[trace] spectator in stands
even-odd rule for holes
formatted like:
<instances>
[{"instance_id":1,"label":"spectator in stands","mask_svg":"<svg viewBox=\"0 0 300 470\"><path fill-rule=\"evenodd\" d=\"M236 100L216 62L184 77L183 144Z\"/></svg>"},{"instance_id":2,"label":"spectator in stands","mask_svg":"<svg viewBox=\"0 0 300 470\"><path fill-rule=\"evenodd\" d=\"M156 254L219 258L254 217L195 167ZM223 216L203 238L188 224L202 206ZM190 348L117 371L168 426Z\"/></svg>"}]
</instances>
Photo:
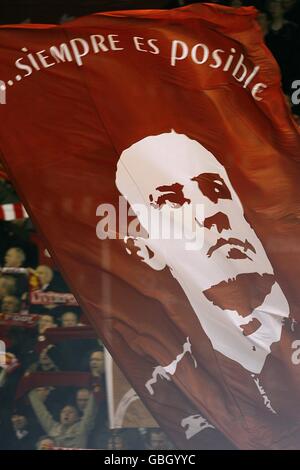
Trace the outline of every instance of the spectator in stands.
<instances>
[{"instance_id":1,"label":"spectator in stands","mask_svg":"<svg viewBox=\"0 0 300 470\"><path fill-rule=\"evenodd\" d=\"M43 291L48 291L55 290L53 287L54 274L53 270L49 267L45 265L41 265L37 267L36 272L40 282L42 292Z\"/></svg>"},{"instance_id":2,"label":"spectator in stands","mask_svg":"<svg viewBox=\"0 0 300 470\"><path fill-rule=\"evenodd\" d=\"M104 352L100 350L98 350L93 352L90 356L89 365L90 365L90 369L92 376L96 378L100 378L103 376L104 372Z\"/></svg>"},{"instance_id":3,"label":"spectator in stands","mask_svg":"<svg viewBox=\"0 0 300 470\"><path fill-rule=\"evenodd\" d=\"M76 404L79 411L80 415L84 415L83 414L88 404L90 397L91 393L88 389L84 388L82 388L78 390L76 394Z\"/></svg>"},{"instance_id":4,"label":"spectator in stands","mask_svg":"<svg viewBox=\"0 0 300 470\"><path fill-rule=\"evenodd\" d=\"M1 305L1 312L4 313L8 314L19 313L21 307L21 303L19 299L15 296L11 295L6 295L3 299Z\"/></svg>"},{"instance_id":5,"label":"spectator in stands","mask_svg":"<svg viewBox=\"0 0 300 470\"><path fill-rule=\"evenodd\" d=\"M39 365L41 370L47 372L59 370L55 364L48 354L49 347L48 347L40 353L39 360Z\"/></svg>"},{"instance_id":6,"label":"spectator in stands","mask_svg":"<svg viewBox=\"0 0 300 470\"><path fill-rule=\"evenodd\" d=\"M68 312L63 313L61 317L61 323L62 327L75 327L79 325L79 320L78 316L75 312L71 311L68 311Z\"/></svg>"},{"instance_id":7,"label":"spectator in stands","mask_svg":"<svg viewBox=\"0 0 300 470\"><path fill-rule=\"evenodd\" d=\"M27 417L21 412L14 412L11 417L11 425L6 437L7 443L6 449L16 450L20 450L33 449L36 437L31 431L29 426Z\"/></svg>"},{"instance_id":8,"label":"spectator in stands","mask_svg":"<svg viewBox=\"0 0 300 470\"><path fill-rule=\"evenodd\" d=\"M43 340L45 339L44 334L47 329L57 327L57 325L54 319L51 315L46 314L42 314L44 315L41 315L38 321L38 328L39 340Z\"/></svg>"},{"instance_id":9,"label":"spectator in stands","mask_svg":"<svg viewBox=\"0 0 300 470\"><path fill-rule=\"evenodd\" d=\"M26 257L24 252L21 248L17 247L13 247L8 250L7 251L4 258L4 265L5 267L14 268L18 268L22 267L25 261Z\"/></svg>"},{"instance_id":10,"label":"spectator in stands","mask_svg":"<svg viewBox=\"0 0 300 470\"><path fill-rule=\"evenodd\" d=\"M37 442L36 447L37 450L52 450L55 446L55 440L47 436L41 436Z\"/></svg>"},{"instance_id":11,"label":"spectator in stands","mask_svg":"<svg viewBox=\"0 0 300 470\"><path fill-rule=\"evenodd\" d=\"M95 432L89 441L90 448L104 448L104 446L107 441L107 406L105 390L106 390L105 384L104 363L104 352L101 350L96 350L90 354L89 362L89 366L91 374L93 379L93 383L94 391L97 397L99 405L97 415L95 421Z\"/></svg>"},{"instance_id":12,"label":"spectator in stands","mask_svg":"<svg viewBox=\"0 0 300 470\"><path fill-rule=\"evenodd\" d=\"M3 298L8 295L15 295L17 287L16 284L16 279L12 276L6 275L2 275L4 276L0 276L0 300L1 302Z\"/></svg>"},{"instance_id":13,"label":"spectator in stands","mask_svg":"<svg viewBox=\"0 0 300 470\"><path fill-rule=\"evenodd\" d=\"M164 432L163 432L159 429L153 429L149 430L146 436L146 449L153 450L167 450L171 449L172 446L168 440Z\"/></svg>"},{"instance_id":14,"label":"spectator in stands","mask_svg":"<svg viewBox=\"0 0 300 470\"><path fill-rule=\"evenodd\" d=\"M63 407L60 413L60 418L59 422L55 421L44 404L44 396L41 396L35 389L29 393L29 399L36 416L44 430L50 438L54 438L56 443L59 447L74 448L85 448L87 443L88 434L92 430L97 409L96 402L93 394L91 394L87 405L81 418L80 419L76 408L70 405L67 405Z\"/></svg>"},{"instance_id":15,"label":"spectator in stands","mask_svg":"<svg viewBox=\"0 0 300 470\"><path fill-rule=\"evenodd\" d=\"M30 365L25 374L26 375L28 375L34 372L38 371L49 372L53 371L57 371L59 370L55 363L54 362L49 356L48 352L49 350L52 346L50 345L42 351L39 356L39 360L36 362Z\"/></svg>"}]
</instances>

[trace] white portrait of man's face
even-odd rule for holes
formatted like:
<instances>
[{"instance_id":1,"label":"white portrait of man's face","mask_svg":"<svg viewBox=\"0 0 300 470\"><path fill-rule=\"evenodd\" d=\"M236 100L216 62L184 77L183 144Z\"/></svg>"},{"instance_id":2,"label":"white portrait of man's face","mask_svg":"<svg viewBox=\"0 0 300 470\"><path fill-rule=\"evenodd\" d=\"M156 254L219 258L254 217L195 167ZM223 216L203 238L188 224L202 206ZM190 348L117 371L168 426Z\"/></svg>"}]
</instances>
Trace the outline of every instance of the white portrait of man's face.
<instances>
[{"instance_id":1,"label":"white portrait of man's face","mask_svg":"<svg viewBox=\"0 0 300 470\"><path fill-rule=\"evenodd\" d=\"M138 238L134 241L141 259L154 269L162 269L167 266L184 291L203 329L209 338L214 349L243 366L247 370L253 373L260 373L273 343L280 341L283 318L289 316L289 307L286 299L274 276L274 272L263 247L255 232L246 220L242 204L231 183L225 169L213 154L196 141L174 131L156 136L149 136L134 144L123 152L117 164L116 186L135 212L140 212L134 209L143 205L147 209L138 215L141 225L149 233L149 238ZM187 250L185 237L168 239L151 238L150 218L152 213L159 211L162 218L169 218L170 210L179 211L188 206L202 206L204 210L202 217L197 216L196 225L203 233L203 242L198 250Z\"/></svg>"}]
</instances>

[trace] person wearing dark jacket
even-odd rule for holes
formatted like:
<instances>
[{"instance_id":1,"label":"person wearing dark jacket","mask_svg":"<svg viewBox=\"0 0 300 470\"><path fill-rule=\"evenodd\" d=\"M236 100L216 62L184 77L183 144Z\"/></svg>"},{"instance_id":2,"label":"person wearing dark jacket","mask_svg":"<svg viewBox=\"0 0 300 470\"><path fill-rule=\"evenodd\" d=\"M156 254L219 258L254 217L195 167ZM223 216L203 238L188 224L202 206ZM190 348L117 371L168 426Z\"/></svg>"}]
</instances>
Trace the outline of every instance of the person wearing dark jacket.
<instances>
[{"instance_id":1,"label":"person wearing dark jacket","mask_svg":"<svg viewBox=\"0 0 300 470\"><path fill-rule=\"evenodd\" d=\"M10 426L8 426L7 432L3 437L4 441L3 443L3 449L10 450L28 450L35 449L35 444L38 436L36 434L30 427L27 417L22 413L18 412L14 412L11 417L11 421Z\"/></svg>"}]
</instances>

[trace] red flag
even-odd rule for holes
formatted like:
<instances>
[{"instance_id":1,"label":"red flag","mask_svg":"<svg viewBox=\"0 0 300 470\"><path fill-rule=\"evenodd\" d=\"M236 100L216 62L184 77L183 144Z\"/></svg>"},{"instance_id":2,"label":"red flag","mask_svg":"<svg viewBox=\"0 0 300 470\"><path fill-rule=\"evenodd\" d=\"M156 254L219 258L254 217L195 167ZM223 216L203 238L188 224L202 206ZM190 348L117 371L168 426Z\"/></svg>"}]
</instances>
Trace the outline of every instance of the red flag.
<instances>
[{"instance_id":1,"label":"red flag","mask_svg":"<svg viewBox=\"0 0 300 470\"><path fill-rule=\"evenodd\" d=\"M299 287L299 133L282 96L278 67L264 45L252 8L233 9L205 4L166 11L121 12L92 15L61 26L8 26L0 29L1 79L6 85L6 104L1 106L0 149L24 204L46 240L55 261L59 265L85 313L125 375L154 416L180 448L228 447L216 428L240 449L293 449L299 447L299 312L300 298ZM126 216L127 202L132 211Z\"/></svg>"}]
</instances>

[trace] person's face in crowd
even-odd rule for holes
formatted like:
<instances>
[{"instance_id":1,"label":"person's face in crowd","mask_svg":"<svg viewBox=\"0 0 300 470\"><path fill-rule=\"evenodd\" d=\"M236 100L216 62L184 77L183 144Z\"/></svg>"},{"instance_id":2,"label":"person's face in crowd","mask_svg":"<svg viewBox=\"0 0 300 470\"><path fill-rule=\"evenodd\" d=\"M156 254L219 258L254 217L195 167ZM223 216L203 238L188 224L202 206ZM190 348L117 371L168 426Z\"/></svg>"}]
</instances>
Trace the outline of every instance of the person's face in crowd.
<instances>
[{"instance_id":1,"label":"person's face in crowd","mask_svg":"<svg viewBox=\"0 0 300 470\"><path fill-rule=\"evenodd\" d=\"M78 323L77 315L73 312L67 312L62 315L62 327L76 327Z\"/></svg>"},{"instance_id":2,"label":"person's face in crowd","mask_svg":"<svg viewBox=\"0 0 300 470\"><path fill-rule=\"evenodd\" d=\"M284 12L283 7L282 1L280 0L270 0L267 7L269 12L271 15L273 19L282 17Z\"/></svg>"},{"instance_id":3,"label":"person's face in crowd","mask_svg":"<svg viewBox=\"0 0 300 470\"><path fill-rule=\"evenodd\" d=\"M11 248L6 252L5 257L5 267L18 268L22 266L25 259L25 256L23 251L19 249L13 248Z\"/></svg>"},{"instance_id":4,"label":"person's face in crowd","mask_svg":"<svg viewBox=\"0 0 300 470\"><path fill-rule=\"evenodd\" d=\"M39 363L43 371L50 371L56 368L54 363L45 351L42 351L39 358Z\"/></svg>"},{"instance_id":5,"label":"person's face in crowd","mask_svg":"<svg viewBox=\"0 0 300 470\"><path fill-rule=\"evenodd\" d=\"M26 429L27 425L27 419L24 415L14 414L11 418L12 424L15 431L20 431Z\"/></svg>"},{"instance_id":6,"label":"person's face in crowd","mask_svg":"<svg viewBox=\"0 0 300 470\"><path fill-rule=\"evenodd\" d=\"M36 272L42 286L44 286L48 284L52 281L54 275L52 269L47 266L41 265L36 269Z\"/></svg>"},{"instance_id":7,"label":"person's face in crowd","mask_svg":"<svg viewBox=\"0 0 300 470\"><path fill-rule=\"evenodd\" d=\"M166 449L167 445L166 444L166 439L164 433L160 432L154 432L152 431L150 435L150 441L149 439L150 444L150 448L153 450L162 450Z\"/></svg>"},{"instance_id":8,"label":"person's face in crowd","mask_svg":"<svg viewBox=\"0 0 300 470\"><path fill-rule=\"evenodd\" d=\"M20 309L20 302L18 298L14 296L5 296L2 301L2 313L12 314L14 313L18 313Z\"/></svg>"},{"instance_id":9,"label":"person's face in crowd","mask_svg":"<svg viewBox=\"0 0 300 470\"><path fill-rule=\"evenodd\" d=\"M101 351L97 351L93 353L92 352L90 359L90 368L93 376L98 377L104 372L104 353Z\"/></svg>"},{"instance_id":10,"label":"person's face in crowd","mask_svg":"<svg viewBox=\"0 0 300 470\"><path fill-rule=\"evenodd\" d=\"M1 276L0 279L0 299L2 299L7 295L13 295L15 292L16 286L16 282L14 278L12 277L5 276Z\"/></svg>"},{"instance_id":11,"label":"person's face in crowd","mask_svg":"<svg viewBox=\"0 0 300 470\"><path fill-rule=\"evenodd\" d=\"M82 412L84 411L88 403L90 396L90 391L87 389L79 389L76 396L76 402L78 409Z\"/></svg>"},{"instance_id":12,"label":"person's face in crowd","mask_svg":"<svg viewBox=\"0 0 300 470\"><path fill-rule=\"evenodd\" d=\"M39 319L38 326L39 334L43 334L47 329L55 327L56 325L52 316L50 315L42 315Z\"/></svg>"},{"instance_id":13,"label":"person's face in crowd","mask_svg":"<svg viewBox=\"0 0 300 470\"><path fill-rule=\"evenodd\" d=\"M75 408L72 406L66 405L62 410L60 414L60 422L61 424L66 426L70 426L74 424L78 421L78 414Z\"/></svg>"},{"instance_id":14,"label":"person's face in crowd","mask_svg":"<svg viewBox=\"0 0 300 470\"><path fill-rule=\"evenodd\" d=\"M40 440L37 446L37 450L48 450L53 448L54 446L55 448L55 444L53 440L49 438L43 438L45 439Z\"/></svg>"}]
</instances>

